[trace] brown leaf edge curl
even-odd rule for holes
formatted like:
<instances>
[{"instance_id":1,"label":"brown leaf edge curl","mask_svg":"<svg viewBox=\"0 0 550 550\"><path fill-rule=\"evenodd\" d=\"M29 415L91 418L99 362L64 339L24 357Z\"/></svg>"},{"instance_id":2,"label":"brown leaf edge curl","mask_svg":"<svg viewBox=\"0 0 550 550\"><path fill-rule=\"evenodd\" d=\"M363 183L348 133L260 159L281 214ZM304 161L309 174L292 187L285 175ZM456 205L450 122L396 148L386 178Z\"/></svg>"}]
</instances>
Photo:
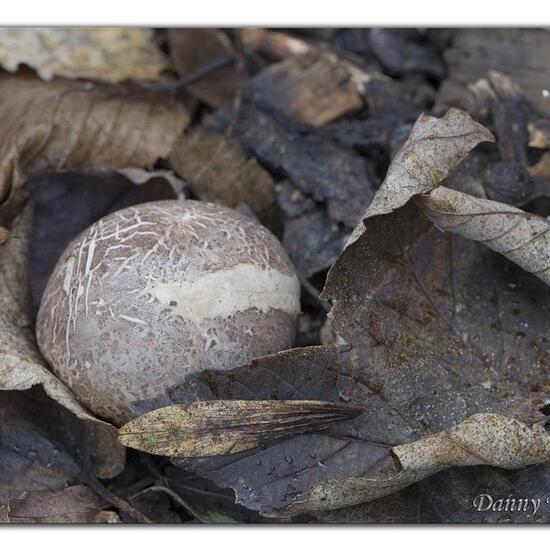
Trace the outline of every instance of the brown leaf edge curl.
<instances>
[{"instance_id":1,"label":"brown leaf edge curl","mask_svg":"<svg viewBox=\"0 0 550 550\"><path fill-rule=\"evenodd\" d=\"M199 401L187 406L177 405L160 408L131 421L119 429L119 442L126 446L153 454L174 457L202 457L235 454L262 446L286 437L324 428L331 423L351 418L361 413L360 409L345 405L313 400L221 400L217 401Z\"/></svg>"},{"instance_id":2,"label":"brown leaf edge curl","mask_svg":"<svg viewBox=\"0 0 550 550\"><path fill-rule=\"evenodd\" d=\"M548 219L499 202L479 198L441 186L428 194L420 196L415 199L428 218L442 231L448 231L466 238L477 241L503 255L526 271L536 276L550 286L550 223Z\"/></svg>"}]
</instances>

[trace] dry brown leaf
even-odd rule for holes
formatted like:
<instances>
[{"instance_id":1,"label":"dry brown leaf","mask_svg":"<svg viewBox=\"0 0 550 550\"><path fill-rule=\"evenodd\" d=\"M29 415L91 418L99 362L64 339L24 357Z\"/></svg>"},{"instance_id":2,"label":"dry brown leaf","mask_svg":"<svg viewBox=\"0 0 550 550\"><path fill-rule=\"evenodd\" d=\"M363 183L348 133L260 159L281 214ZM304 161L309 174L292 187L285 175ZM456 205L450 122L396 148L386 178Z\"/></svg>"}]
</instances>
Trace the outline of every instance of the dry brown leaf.
<instances>
[{"instance_id":1,"label":"dry brown leaf","mask_svg":"<svg viewBox=\"0 0 550 550\"><path fill-rule=\"evenodd\" d=\"M195 71L224 60L231 61L234 55L233 48L227 35L218 29L208 28L180 28L168 30L168 42L172 64L180 76L184 78ZM232 66L223 66L212 71L207 75L186 87L192 95L212 107L218 107L230 104L241 86L241 78L237 69L234 65Z\"/></svg>"},{"instance_id":2,"label":"dry brown leaf","mask_svg":"<svg viewBox=\"0 0 550 550\"><path fill-rule=\"evenodd\" d=\"M100 498L88 487L81 485L75 485L56 492L42 491L33 491L25 494L19 499L11 500L8 504L7 523L17 524L26 523L41 524L94 523L96 517L102 510Z\"/></svg>"},{"instance_id":3,"label":"dry brown leaf","mask_svg":"<svg viewBox=\"0 0 550 550\"><path fill-rule=\"evenodd\" d=\"M465 112L452 107L442 119L422 114L416 122L408 138L391 163L385 178L365 214L364 219L379 215L387 214L407 203L413 196L429 192L440 184L454 166L458 165L475 146L484 141L495 141L490 131L475 121Z\"/></svg>"},{"instance_id":4,"label":"dry brown leaf","mask_svg":"<svg viewBox=\"0 0 550 550\"><path fill-rule=\"evenodd\" d=\"M234 400L218 401L198 401L188 406L176 405L155 410L129 422L120 429L119 441L126 446L154 454L175 457L201 457L233 454L243 452L286 437L324 428L331 423L351 418L360 413L359 409L348 406L319 401L302 400L298 401Z\"/></svg>"},{"instance_id":5,"label":"dry brown leaf","mask_svg":"<svg viewBox=\"0 0 550 550\"><path fill-rule=\"evenodd\" d=\"M301 55L292 57L270 66L252 80L251 87L258 103L276 109L297 120L316 126L321 126L363 106L363 101L361 95L362 87L369 78L367 74L331 53L323 50L315 49Z\"/></svg>"},{"instance_id":6,"label":"dry brown leaf","mask_svg":"<svg viewBox=\"0 0 550 550\"><path fill-rule=\"evenodd\" d=\"M428 194L417 197L416 201L422 208L431 221L439 228L479 242L500 253L527 271L535 275L550 286L550 220L499 202L478 198L444 187L438 187Z\"/></svg>"},{"instance_id":7,"label":"dry brown leaf","mask_svg":"<svg viewBox=\"0 0 550 550\"><path fill-rule=\"evenodd\" d=\"M7 71L16 72L20 64L25 64L36 70L41 79L50 80L55 76L70 78L85 78L117 82L130 79L157 80L166 66L166 61L162 53L153 40L153 33L150 29L128 28L89 28L5 27L0 29L0 63Z\"/></svg>"},{"instance_id":8,"label":"dry brown leaf","mask_svg":"<svg viewBox=\"0 0 550 550\"><path fill-rule=\"evenodd\" d=\"M9 76L0 78L0 160L0 204L9 198L9 211L18 211L13 202L24 183L24 174L47 170L77 168L92 164L105 165L114 168L136 167L147 168L159 158L167 156L175 140L188 123L188 117L183 107L167 97L151 95L135 96L110 87L64 81L45 83L35 79Z\"/></svg>"},{"instance_id":9,"label":"dry brown leaf","mask_svg":"<svg viewBox=\"0 0 550 550\"><path fill-rule=\"evenodd\" d=\"M188 182L199 199L223 204L230 207L236 207L241 203L246 203L263 222L272 214L275 203L274 183L270 174L252 157L247 157L239 143L227 136L198 130L191 134L178 139L170 156L170 161L175 170Z\"/></svg>"}]
</instances>

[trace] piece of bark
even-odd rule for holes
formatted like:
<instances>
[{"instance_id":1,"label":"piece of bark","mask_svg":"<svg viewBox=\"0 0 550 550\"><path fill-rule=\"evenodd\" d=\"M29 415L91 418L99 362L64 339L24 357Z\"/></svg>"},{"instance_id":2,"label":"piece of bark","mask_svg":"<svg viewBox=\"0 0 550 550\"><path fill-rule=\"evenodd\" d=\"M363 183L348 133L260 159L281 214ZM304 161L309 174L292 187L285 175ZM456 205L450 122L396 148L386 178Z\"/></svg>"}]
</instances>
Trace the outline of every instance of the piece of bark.
<instances>
[{"instance_id":1,"label":"piece of bark","mask_svg":"<svg viewBox=\"0 0 550 550\"><path fill-rule=\"evenodd\" d=\"M283 244L299 273L307 278L331 266L344 247L350 232L330 221L325 210L320 207L285 221L284 228Z\"/></svg>"},{"instance_id":2,"label":"piece of bark","mask_svg":"<svg viewBox=\"0 0 550 550\"><path fill-rule=\"evenodd\" d=\"M412 72L420 72L436 78L441 78L445 72L443 63L434 47L419 41L418 31L411 29L391 29L375 28L370 30L369 38L372 50L380 62L390 74L397 76Z\"/></svg>"},{"instance_id":3,"label":"piece of bark","mask_svg":"<svg viewBox=\"0 0 550 550\"><path fill-rule=\"evenodd\" d=\"M368 162L352 150L336 145L332 140L315 131L305 129L302 125L297 125L281 115L272 115L247 102L239 112L233 127L235 136L263 163L289 179L303 192L318 201L327 201L330 221L341 222L350 227L354 225L362 212L372 199L377 182Z\"/></svg>"},{"instance_id":4,"label":"piece of bark","mask_svg":"<svg viewBox=\"0 0 550 550\"><path fill-rule=\"evenodd\" d=\"M184 78L195 71L221 60L234 58L234 52L230 40L221 30L209 28L168 29L168 38L169 54L173 65L180 77ZM188 85L187 90L201 101L212 107L216 108L231 103L241 86L241 78L235 64L224 66L210 72L199 80Z\"/></svg>"},{"instance_id":5,"label":"piece of bark","mask_svg":"<svg viewBox=\"0 0 550 550\"><path fill-rule=\"evenodd\" d=\"M190 185L194 193L199 199L219 203L234 208L241 203L246 203L263 223L273 221L275 205L274 183L270 174L252 157L246 155L239 143L229 136L204 131L199 129L180 138L176 143L170 157L170 161L173 167Z\"/></svg>"},{"instance_id":6,"label":"piece of bark","mask_svg":"<svg viewBox=\"0 0 550 550\"><path fill-rule=\"evenodd\" d=\"M361 92L364 81L369 77L365 74L361 75L358 68L352 69L349 63L322 49L316 49L299 56L295 56L270 66L254 78L250 84L254 98L258 104L277 109L296 120L318 127L334 120L350 112L360 109L363 105Z\"/></svg>"},{"instance_id":7,"label":"piece of bark","mask_svg":"<svg viewBox=\"0 0 550 550\"><path fill-rule=\"evenodd\" d=\"M74 79L81 78L118 82L130 79L157 80L167 65L165 57L153 40L153 30L134 28L112 28L13 27L0 29L0 63L7 71L16 72L22 63L34 68L42 79L50 81L55 75Z\"/></svg>"}]
</instances>

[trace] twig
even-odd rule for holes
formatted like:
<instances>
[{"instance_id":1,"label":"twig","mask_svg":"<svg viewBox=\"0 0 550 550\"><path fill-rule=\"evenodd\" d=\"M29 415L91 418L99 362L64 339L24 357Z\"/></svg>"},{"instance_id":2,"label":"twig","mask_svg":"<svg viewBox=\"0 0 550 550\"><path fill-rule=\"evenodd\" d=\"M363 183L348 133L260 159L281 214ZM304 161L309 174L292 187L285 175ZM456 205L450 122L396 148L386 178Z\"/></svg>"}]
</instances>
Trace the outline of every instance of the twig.
<instances>
[{"instance_id":1,"label":"twig","mask_svg":"<svg viewBox=\"0 0 550 550\"><path fill-rule=\"evenodd\" d=\"M113 493L96 479L91 478L87 481L87 485L91 488L100 496L112 504L120 510L126 512L131 517L139 523L146 524L150 524L154 523L152 520L135 508L125 500Z\"/></svg>"}]
</instances>

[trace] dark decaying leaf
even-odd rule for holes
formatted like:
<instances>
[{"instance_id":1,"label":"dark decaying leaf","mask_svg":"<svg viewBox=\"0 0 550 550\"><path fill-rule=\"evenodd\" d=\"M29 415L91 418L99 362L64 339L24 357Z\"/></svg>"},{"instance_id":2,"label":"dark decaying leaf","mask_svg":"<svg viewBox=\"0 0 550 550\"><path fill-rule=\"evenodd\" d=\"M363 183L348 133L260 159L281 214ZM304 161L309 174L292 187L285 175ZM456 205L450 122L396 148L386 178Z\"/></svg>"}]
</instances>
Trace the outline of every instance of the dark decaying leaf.
<instances>
[{"instance_id":1,"label":"dark decaying leaf","mask_svg":"<svg viewBox=\"0 0 550 550\"><path fill-rule=\"evenodd\" d=\"M331 423L346 419L359 414L359 410L342 404L303 400L298 401L234 400L225 401L200 401L187 406L175 405L155 410L127 423L119 431L119 441L126 446L156 454L174 457L199 457L235 454L261 446L276 440L309 431L322 429Z\"/></svg>"},{"instance_id":2,"label":"dark decaying leaf","mask_svg":"<svg viewBox=\"0 0 550 550\"><path fill-rule=\"evenodd\" d=\"M103 508L103 503L89 488L82 485L92 473L85 464L94 458L91 454L90 435L86 428L76 417L47 397L39 387L26 392L0 392L0 486L0 521L13 523L32 522L93 521L94 516Z\"/></svg>"},{"instance_id":3,"label":"dark decaying leaf","mask_svg":"<svg viewBox=\"0 0 550 550\"><path fill-rule=\"evenodd\" d=\"M228 373L211 373L195 385L197 398L244 399L340 399L366 411L356 419L335 424L322 434L303 434L267 448L231 457L178 460L178 464L235 490L240 502L265 514L298 512L347 506L387 495L450 464L433 461L427 468L405 467L390 449L412 443L429 454L433 433L473 426L468 443L472 448L488 447L483 462L510 468L505 459L510 448L507 432L481 430L484 421L502 415L514 441L521 442L529 452L518 453L513 467L533 463L531 434L546 434L531 424L545 417L540 410L549 399L550 349L547 336L550 328L550 292L547 286L482 245L438 230L412 203L383 216L364 217L352 240L331 269L322 296L334 302L330 317L335 331L351 344L349 350L333 347L296 349L259 360ZM438 130L426 148L409 144L426 179L412 184L398 200L403 204L421 189L429 191L426 180L434 187L480 138L470 140L469 119L456 111L438 121L432 119ZM438 140L447 160L436 165L436 175L428 173ZM472 464L468 454L452 464ZM547 460L545 442L536 459ZM175 390L170 397L177 402L181 395ZM464 135L467 146L456 135ZM454 142L456 150L445 148ZM491 479L491 469L484 474Z\"/></svg>"},{"instance_id":4,"label":"dark decaying leaf","mask_svg":"<svg viewBox=\"0 0 550 550\"><path fill-rule=\"evenodd\" d=\"M288 514L285 508L297 502L307 502L299 511L322 508L331 503L309 503L308 495L313 486L333 478L341 478L368 473L374 476L395 473L395 462L388 452L392 446L417 439L421 433L416 433L391 405L384 402L370 387L355 365L354 354L342 348L322 346L290 350L254 361L252 365L234 369L230 373L212 372L190 378L181 392L175 387L170 397L176 402L192 397L198 399L276 399L280 400L317 399L361 408L365 411L355 418L336 423L319 432L307 433L277 442L266 448L256 448L240 455L174 460L178 465L210 479L222 487L230 487L235 490L238 502L265 515L272 515L278 511Z\"/></svg>"}]
</instances>

